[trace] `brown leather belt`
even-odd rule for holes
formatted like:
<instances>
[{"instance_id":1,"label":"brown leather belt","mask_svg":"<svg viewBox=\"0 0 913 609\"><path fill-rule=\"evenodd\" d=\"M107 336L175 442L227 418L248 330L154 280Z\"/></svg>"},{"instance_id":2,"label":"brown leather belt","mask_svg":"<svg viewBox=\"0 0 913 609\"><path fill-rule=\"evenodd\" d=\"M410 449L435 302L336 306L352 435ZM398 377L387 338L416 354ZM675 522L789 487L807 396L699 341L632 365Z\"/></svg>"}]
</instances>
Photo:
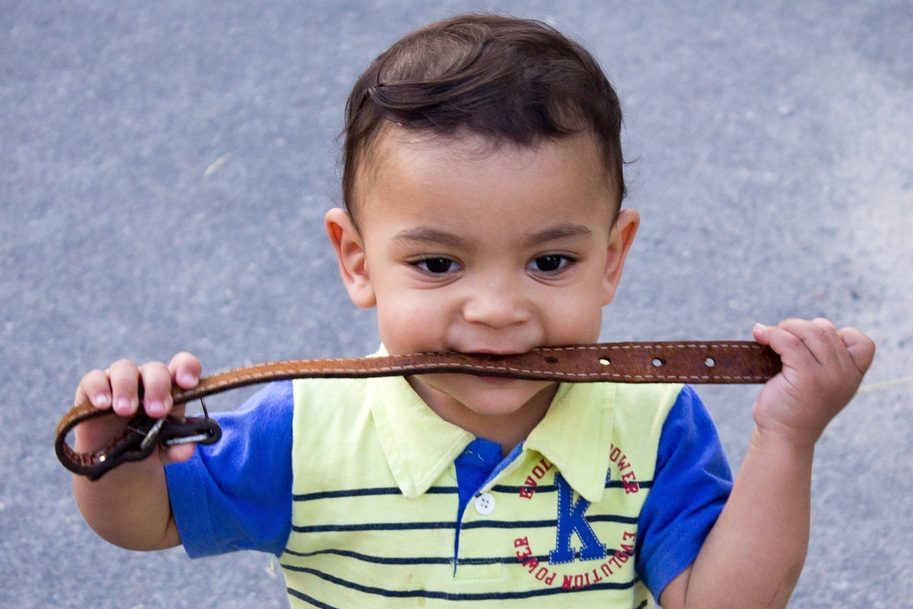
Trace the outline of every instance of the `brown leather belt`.
<instances>
[{"instance_id":1,"label":"brown leather belt","mask_svg":"<svg viewBox=\"0 0 913 609\"><path fill-rule=\"evenodd\" d=\"M374 357L279 361L233 369L202 378L195 388L187 390L174 389L172 393L174 404L178 405L228 390L265 382L308 377L320 378L398 376L435 373L457 373L567 382L589 382L725 384L763 383L780 371L780 359L770 348L749 341L685 341L681 342L632 342L537 348L523 354L505 356L450 353L430 353ZM142 413L130 420L124 433L100 450L78 454L67 442L67 435L80 422L93 418L113 415L112 410L98 410L88 403L80 403L69 410L57 425L55 448L59 460L70 471L94 480L123 462L140 460L149 456L159 443L166 446L190 442L208 444L219 440L221 429L210 417L170 417L155 420Z\"/></svg>"}]
</instances>

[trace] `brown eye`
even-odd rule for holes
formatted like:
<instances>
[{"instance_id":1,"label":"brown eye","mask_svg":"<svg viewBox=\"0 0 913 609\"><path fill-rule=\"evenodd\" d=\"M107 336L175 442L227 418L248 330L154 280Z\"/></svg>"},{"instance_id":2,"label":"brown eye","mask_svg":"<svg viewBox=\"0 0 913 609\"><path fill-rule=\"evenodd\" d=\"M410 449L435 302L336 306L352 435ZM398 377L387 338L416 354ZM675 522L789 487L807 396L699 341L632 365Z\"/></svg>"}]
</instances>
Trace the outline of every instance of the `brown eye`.
<instances>
[{"instance_id":1,"label":"brown eye","mask_svg":"<svg viewBox=\"0 0 913 609\"><path fill-rule=\"evenodd\" d=\"M439 257L427 258L416 262L415 265L420 269L431 274L442 274L451 272L457 269L457 265L455 261L447 258Z\"/></svg>"},{"instance_id":2,"label":"brown eye","mask_svg":"<svg viewBox=\"0 0 913 609\"><path fill-rule=\"evenodd\" d=\"M550 254L537 257L533 260L531 265L534 270L541 273L554 273L563 269L573 261L566 256L557 254Z\"/></svg>"}]
</instances>

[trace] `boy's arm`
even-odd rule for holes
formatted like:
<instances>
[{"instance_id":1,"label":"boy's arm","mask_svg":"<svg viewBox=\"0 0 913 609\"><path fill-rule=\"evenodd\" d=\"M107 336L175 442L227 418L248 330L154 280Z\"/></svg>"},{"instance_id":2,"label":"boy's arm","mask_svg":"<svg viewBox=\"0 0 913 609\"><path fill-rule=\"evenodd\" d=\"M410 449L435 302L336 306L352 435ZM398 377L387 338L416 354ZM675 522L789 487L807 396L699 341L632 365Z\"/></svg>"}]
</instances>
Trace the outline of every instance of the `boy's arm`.
<instances>
[{"instance_id":1,"label":"boy's arm","mask_svg":"<svg viewBox=\"0 0 913 609\"><path fill-rule=\"evenodd\" d=\"M817 319L813 321L788 320L775 327L755 326L754 334L758 343L770 345L782 358L784 370L765 385L754 407L755 428L731 495L693 564L667 586L660 598L663 609L732 607L785 608L805 561L809 533L811 473L814 444L830 420L851 400L874 355L874 342L853 328L838 330L827 320Z\"/></svg>"},{"instance_id":2,"label":"boy's arm","mask_svg":"<svg viewBox=\"0 0 913 609\"><path fill-rule=\"evenodd\" d=\"M114 544L133 550L156 550L181 545L181 540L172 516L164 470L165 463L189 460L193 452L193 445L180 445L166 450L160 448L143 462L125 464L111 471L98 481L92 482L82 476L73 476L74 492L78 506L87 522L101 537ZM104 417L84 422L76 428L75 446L77 451L87 451L102 446L125 426L128 419L135 414L138 407L138 387L142 382L145 412L154 417L161 417L172 412L171 388L173 383L185 389L196 386L202 368L197 358L188 353L178 353L168 365L155 361L138 368L129 360L118 360L107 371L95 370L85 375L77 388L76 403L88 400L99 409L113 408L118 417Z\"/></svg>"}]
</instances>

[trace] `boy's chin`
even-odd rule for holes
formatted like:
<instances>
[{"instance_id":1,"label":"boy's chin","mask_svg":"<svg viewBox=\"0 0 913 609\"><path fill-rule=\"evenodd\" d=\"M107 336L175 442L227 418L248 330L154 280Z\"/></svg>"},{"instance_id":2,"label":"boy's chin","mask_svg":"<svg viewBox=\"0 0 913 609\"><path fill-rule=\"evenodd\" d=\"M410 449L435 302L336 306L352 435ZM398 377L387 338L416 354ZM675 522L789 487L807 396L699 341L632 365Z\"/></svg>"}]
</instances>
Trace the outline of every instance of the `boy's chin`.
<instances>
[{"instance_id":1,"label":"boy's chin","mask_svg":"<svg viewBox=\"0 0 913 609\"><path fill-rule=\"evenodd\" d=\"M504 377L482 376L459 374L437 374L424 376L417 381L424 387L413 386L430 407L436 410L435 405L449 402L451 408L455 406L464 408L480 416L489 417L510 416L537 404L541 406L543 400L550 402L558 384L547 381L536 381L522 380Z\"/></svg>"}]
</instances>

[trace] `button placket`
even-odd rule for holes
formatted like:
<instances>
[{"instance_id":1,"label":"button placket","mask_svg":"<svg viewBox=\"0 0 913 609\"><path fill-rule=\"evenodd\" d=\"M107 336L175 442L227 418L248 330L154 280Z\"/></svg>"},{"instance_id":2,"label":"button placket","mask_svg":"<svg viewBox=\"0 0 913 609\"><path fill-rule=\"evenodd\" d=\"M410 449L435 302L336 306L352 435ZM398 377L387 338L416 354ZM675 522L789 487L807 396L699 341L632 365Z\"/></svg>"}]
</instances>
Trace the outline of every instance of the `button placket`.
<instances>
[{"instance_id":1,"label":"button placket","mask_svg":"<svg viewBox=\"0 0 913 609\"><path fill-rule=\"evenodd\" d=\"M504 576L504 565L496 559L502 554L500 549L504 544L503 540L498 539L498 529L492 530L486 527L472 526L481 521L486 521L495 510L496 502L494 494L482 491L474 495L466 506L461 522L461 529L459 533L458 564L454 574L454 579L464 581L501 580ZM494 560L482 562L478 560L489 558Z\"/></svg>"},{"instance_id":2,"label":"button placket","mask_svg":"<svg viewBox=\"0 0 913 609\"><path fill-rule=\"evenodd\" d=\"M510 513L510 497L502 494L497 501L490 489L499 482L508 478L524 460L525 453L521 452L471 497L464 510L460 520L459 542L456 546L458 561L470 558L470 562L459 562L454 577L458 580L489 580L502 579L506 573L506 565L500 560L503 556L512 554L514 533L510 528L466 526L480 521L491 520L497 509L497 520L502 520L506 513ZM488 557L493 561L479 564L475 559ZM502 506L497 507L499 500Z\"/></svg>"}]
</instances>

